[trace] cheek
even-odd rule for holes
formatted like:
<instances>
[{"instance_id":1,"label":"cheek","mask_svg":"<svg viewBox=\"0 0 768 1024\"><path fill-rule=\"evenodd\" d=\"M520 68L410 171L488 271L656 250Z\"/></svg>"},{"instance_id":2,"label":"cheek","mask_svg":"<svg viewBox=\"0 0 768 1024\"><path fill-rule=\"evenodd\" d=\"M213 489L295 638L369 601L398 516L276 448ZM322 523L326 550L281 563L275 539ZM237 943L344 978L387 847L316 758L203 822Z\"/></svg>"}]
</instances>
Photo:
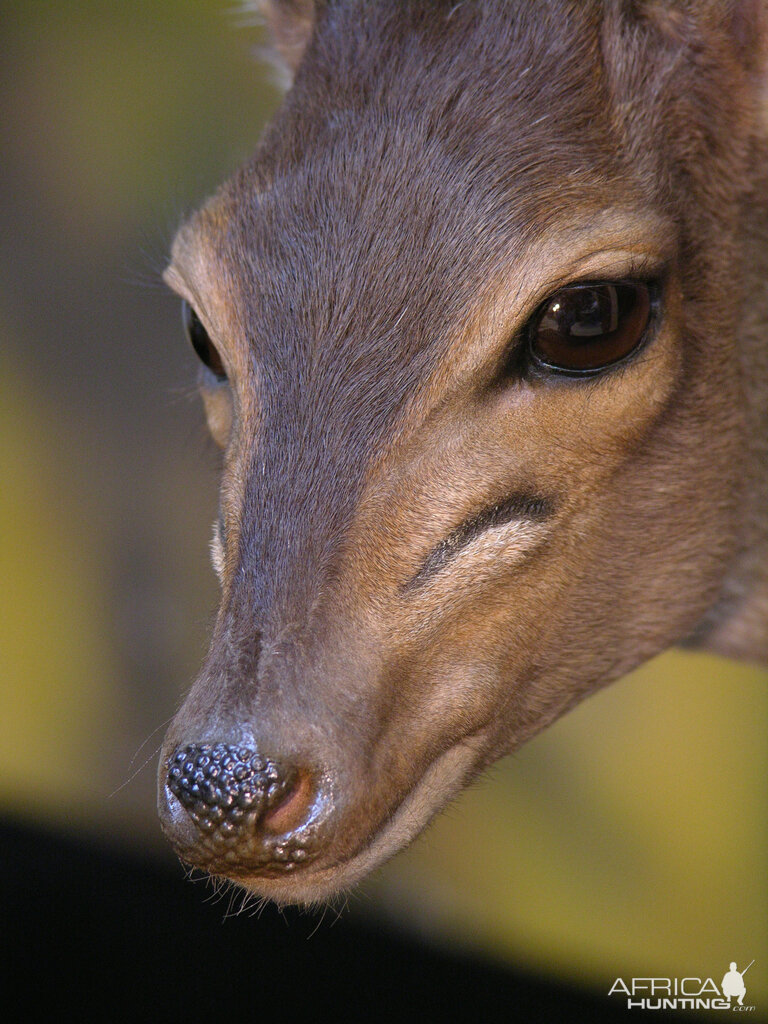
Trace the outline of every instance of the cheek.
<instances>
[{"instance_id":1,"label":"cheek","mask_svg":"<svg viewBox=\"0 0 768 1024\"><path fill-rule=\"evenodd\" d=\"M568 498L586 486L603 481L634 454L663 416L678 391L682 371L681 350L675 328L671 325L664 328L650 346L625 366L588 382L545 381L519 386L500 398L496 409L497 425L494 432L535 481L547 481Z\"/></svg>"},{"instance_id":2,"label":"cheek","mask_svg":"<svg viewBox=\"0 0 768 1024\"><path fill-rule=\"evenodd\" d=\"M232 426L233 412L231 394L228 387L223 387L201 390L205 413L210 432L216 444L222 448L226 447L230 437Z\"/></svg>"}]
</instances>

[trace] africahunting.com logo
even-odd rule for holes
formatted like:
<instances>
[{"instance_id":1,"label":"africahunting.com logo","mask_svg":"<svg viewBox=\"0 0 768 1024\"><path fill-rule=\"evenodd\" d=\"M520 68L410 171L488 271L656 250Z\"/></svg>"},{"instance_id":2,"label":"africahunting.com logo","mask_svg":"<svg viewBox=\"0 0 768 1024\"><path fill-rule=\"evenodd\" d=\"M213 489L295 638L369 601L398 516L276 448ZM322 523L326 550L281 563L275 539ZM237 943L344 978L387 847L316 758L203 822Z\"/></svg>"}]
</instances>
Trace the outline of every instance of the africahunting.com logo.
<instances>
[{"instance_id":1,"label":"africahunting.com logo","mask_svg":"<svg viewBox=\"0 0 768 1024\"><path fill-rule=\"evenodd\" d=\"M626 999L627 1009L660 1010L727 1010L735 1012L749 1012L755 1010L755 1006L745 1004L746 987L744 976L755 961L753 960L740 971L736 963L732 961L719 986L712 977L658 978L616 978L607 995Z\"/></svg>"}]
</instances>

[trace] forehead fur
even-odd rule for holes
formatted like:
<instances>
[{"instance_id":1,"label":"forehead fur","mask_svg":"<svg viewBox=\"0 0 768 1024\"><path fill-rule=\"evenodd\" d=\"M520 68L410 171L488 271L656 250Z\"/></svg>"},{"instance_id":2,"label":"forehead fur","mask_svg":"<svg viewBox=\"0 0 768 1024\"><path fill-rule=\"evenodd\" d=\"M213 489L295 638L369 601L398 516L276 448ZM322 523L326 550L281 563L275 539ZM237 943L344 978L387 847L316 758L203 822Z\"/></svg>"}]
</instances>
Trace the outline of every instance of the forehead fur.
<instances>
[{"instance_id":1,"label":"forehead fur","mask_svg":"<svg viewBox=\"0 0 768 1024\"><path fill-rule=\"evenodd\" d=\"M713 195L712 162L739 160L738 141L712 138L711 96L728 109L715 121L725 125L741 122L737 70L722 31L703 48L699 24L686 24L684 41L672 41L647 13L648 5L555 0L526 4L507 2L358 2L319 4L315 30L292 89L252 162L226 185L201 225L248 312L243 321L258 332L262 360L285 357L283 339L291 349L317 343L317 356L358 342L364 324L367 344L392 350L394 324L402 345L395 363L402 367L421 354L428 338L443 337L481 285L551 226L562 227L576 207L583 214L625 202L666 208L671 202L670 179L693 170L691 211L697 210L696 151L708 154L708 194ZM683 47L696 49L696 74L689 83ZM701 81L729 73L729 87L716 90Z\"/></svg>"}]
</instances>

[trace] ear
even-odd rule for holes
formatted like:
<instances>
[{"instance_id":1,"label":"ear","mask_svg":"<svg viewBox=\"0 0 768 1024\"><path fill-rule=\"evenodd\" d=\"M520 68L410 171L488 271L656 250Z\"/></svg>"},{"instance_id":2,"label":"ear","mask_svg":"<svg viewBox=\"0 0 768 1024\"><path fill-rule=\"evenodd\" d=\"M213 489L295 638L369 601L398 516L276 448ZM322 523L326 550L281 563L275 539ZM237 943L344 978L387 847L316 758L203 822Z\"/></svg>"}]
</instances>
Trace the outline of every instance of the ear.
<instances>
[{"instance_id":1,"label":"ear","mask_svg":"<svg viewBox=\"0 0 768 1024\"><path fill-rule=\"evenodd\" d=\"M316 7L315 0L249 0L246 6L255 10L268 27L274 47L290 80L296 72L314 29L316 17Z\"/></svg>"}]
</instances>

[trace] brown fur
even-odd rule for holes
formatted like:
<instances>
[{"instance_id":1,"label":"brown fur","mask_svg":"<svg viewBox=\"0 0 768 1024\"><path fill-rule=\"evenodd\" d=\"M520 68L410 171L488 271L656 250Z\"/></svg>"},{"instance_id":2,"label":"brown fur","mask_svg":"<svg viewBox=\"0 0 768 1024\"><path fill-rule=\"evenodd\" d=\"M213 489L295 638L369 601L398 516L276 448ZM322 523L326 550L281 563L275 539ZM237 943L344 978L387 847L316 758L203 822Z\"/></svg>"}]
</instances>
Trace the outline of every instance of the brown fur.
<instances>
[{"instance_id":1,"label":"brown fur","mask_svg":"<svg viewBox=\"0 0 768 1024\"><path fill-rule=\"evenodd\" d=\"M317 861L289 878L271 879L223 868L255 890L281 900L312 899L347 885L410 838L469 777L546 726L583 697L673 644L689 641L738 657L768 659L766 255L766 129L763 106L764 6L756 0L577 0L271 2L264 5L279 48L296 74L293 85L255 155L178 234L168 281L194 305L226 362L232 387L206 395L211 427L226 450L221 495L222 603L206 664L168 734L164 753L189 740L235 738L330 778L336 808ZM664 312L656 339L636 360L590 381L499 379L516 333L548 294L587 275L617 278L656 270L666 275ZM419 587L407 587L436 546L479 512L517 493L540 495L552 513L498 535L481 536Z\"/></svg>"}]
</instances>

